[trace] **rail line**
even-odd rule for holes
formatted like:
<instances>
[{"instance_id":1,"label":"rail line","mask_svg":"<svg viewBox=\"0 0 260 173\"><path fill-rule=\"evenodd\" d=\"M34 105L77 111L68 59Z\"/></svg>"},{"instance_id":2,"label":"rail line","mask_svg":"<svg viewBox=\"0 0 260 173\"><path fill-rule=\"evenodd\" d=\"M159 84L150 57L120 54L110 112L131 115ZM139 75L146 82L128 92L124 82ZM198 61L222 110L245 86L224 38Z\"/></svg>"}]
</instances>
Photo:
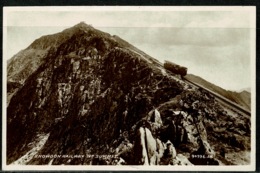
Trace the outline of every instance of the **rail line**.
<instances>
[{"instance_id":1,"label":"rail line","mask_svg":"<svg viewBox=\"0 0 260 173\"><path fill-rule=\"evenodd\" d=\"M250 118L251 116L251 112L243 107L222 96L219 94L210 90L195 82L193 82L189 80L184 76L182 77L185 82L190 84L196 87L196 88L200 88L208 92L214 96L217 101L225 107L234 112L238 113L240 115L245 115ZM169 70L165 69L163 63L159 62L159 61L154 62L157 64L167 71Z\"/></svg>"},{"instance_id":2,"label":"rail line","mask_svg":"<svg viewBox=\"0 0 260 173\"><path fill-rule=\"evenodd\" d=\"M221 95L210 90L197 83L191 81L184 77L183 76L184 81L198 88L200 88L206 91L215 96L216 100L218 100L218 102L219 102L224 106L231 110L236 112L241 115L245 115L249 117L251 116L251 112L250 111L235 103L222 96Z\"/></svg>"}]
</instances>

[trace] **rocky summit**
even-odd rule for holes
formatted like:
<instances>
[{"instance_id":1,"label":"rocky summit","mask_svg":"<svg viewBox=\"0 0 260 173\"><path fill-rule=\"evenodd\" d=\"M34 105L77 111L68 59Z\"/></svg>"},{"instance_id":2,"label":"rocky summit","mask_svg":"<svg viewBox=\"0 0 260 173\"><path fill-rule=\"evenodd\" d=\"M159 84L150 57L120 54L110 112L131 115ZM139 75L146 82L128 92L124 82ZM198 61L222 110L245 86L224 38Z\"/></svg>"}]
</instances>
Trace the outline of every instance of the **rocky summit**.
<instances>
[{"instance_id":1,"label":"rocky summit","mask_svg":"<svg viewBox=\"0 0 260 173\"><path fill-rule=\"evenodd\" d=\"M17 54L8 62L7 73L7 134L7 164L50 165L187 165L226 165L249 164L248 155L250 151L250 118L225 109L212 94L186 82L178 72L167 69L159 62L119 37L98 30L82 22L57 34L44 36L36 40L28 47Z\"/></svg>"}]
</instances>

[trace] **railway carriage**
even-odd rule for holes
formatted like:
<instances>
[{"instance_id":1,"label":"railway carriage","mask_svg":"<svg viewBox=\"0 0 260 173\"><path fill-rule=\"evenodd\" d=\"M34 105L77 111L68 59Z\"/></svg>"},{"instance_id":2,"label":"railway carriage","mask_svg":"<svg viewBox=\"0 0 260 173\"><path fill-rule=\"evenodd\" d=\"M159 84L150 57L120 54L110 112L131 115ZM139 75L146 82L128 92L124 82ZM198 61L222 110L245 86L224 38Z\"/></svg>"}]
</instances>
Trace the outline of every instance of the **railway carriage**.
<instances>
[{"instance_id":1,"label":"railway carriage","mask_svg":"<svg viewBox=\"0 0 260 173\"><path fill-rule=\"evenodd\" d=\"M164 68L170 71L175 74L181 75L181 77L185 76L187 73L187 68L174 63L169 61L165 61L164 66Z\"/></svg>"}]
</instances>

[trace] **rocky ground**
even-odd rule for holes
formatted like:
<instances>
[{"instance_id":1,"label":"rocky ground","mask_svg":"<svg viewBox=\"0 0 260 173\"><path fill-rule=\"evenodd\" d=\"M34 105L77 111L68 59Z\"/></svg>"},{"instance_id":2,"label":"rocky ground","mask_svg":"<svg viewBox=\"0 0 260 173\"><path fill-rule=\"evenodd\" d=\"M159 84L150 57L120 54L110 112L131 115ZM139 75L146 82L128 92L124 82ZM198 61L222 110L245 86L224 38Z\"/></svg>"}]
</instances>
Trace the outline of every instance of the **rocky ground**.
<instances>
[{"instance_id":1,"label":"rocky ground","mask_svg":"<svg viewBox=\"0 0 260 173\"><path fill-rule=\"evenodd\" d=\"M37 140L32 143L30 143L27 145L33 148L24 155L17 160L10 164L13 165L25 165L29 162L30 162L31 159L35 157L35 156L42 148L46 142L49 136L49 134L44 135L43 133L43 135L39 135Z\"/></svg>"},{"instance_id":2,"label":"rocky ground","mask_svg":"<svg viewBox=\"0 0 260 173\"><path fill-rule=\"evenodd\" d=\"M37 60L37 64L28 70L20 69L16 73L15 69L17 56L13 58L8 65L8 81L21 83L7 93L13 95L7 109L7 164L11 164L27 155L33 149L30 145L38 139L39 134L49 134L46 143L37 151L37 155L51 155L72 156L74 157L44 158L34 157L27 160L26 164L42 165L47 164L59 165L63 164L74 165L104 164L115 165L141 165L145 164L164 165L190 165L249 164L248 155L246 151L250 151L250 119L225 111L211 94L191 86L183 81L180 75L169 72L157 61L118 37L99 31L88 25L82 23L55 35L42 37L34 42L28 49L37 49L37 52L45 52ZM57 40L54 45L48 42L49 39ZM25 71L24 75L19 77L19 71ZM35 61L31 57L29 61Z\"/></svg>"}]
</instances>

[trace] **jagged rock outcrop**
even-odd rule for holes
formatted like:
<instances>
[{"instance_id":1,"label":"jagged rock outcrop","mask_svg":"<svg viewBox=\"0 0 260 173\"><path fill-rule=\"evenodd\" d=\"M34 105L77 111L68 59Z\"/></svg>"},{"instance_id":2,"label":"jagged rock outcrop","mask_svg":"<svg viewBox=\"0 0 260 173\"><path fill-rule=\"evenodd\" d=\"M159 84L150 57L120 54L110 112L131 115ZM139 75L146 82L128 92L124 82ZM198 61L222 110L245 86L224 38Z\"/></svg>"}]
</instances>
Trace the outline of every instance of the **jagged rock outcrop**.
<instances>
[{"instance_id":1,"label":"jagged rock outcrop","mask_svg":"<svg viewBox=\"0 0 260 173\"><path fill-rule=\"evenodd\" d=\"M99 31L88 25L82 23L55 35L46 36L37 40L27 49L19 53L25 56L13 58L8 66L8 80L22 82L11 99L7 109L7 165L18 159L34 146L28 145L36 140L39 134L49 134L48 139L37 155L53 155L68 156L83 155L84 157L75 158L65 157L45 158L33 157L27 164L51 164L55 165L66 164L70 165L87 164L109 164L117 165L128 164L132 165L143 164L185 165L218 163L218 160L226 160L218 155L221 147L230 146L230 152L233 146L240 150L247 150L251 147L246 140L250 139L250 122L248 118L235 116L226 114L213 97L206 93L190 86L176 75L167 72L159 62L118 37ZM27 61L35 64L32 69L26 71L25 75L19 76L20 72L26 70L27 66L23 66L15 71L16 64L22 61ZM212 162L196 162L191 153L209 156ZM38 49L44 51L44 55L35 60L31 54L25 54L29 50L35 53L32 49ZM223 130L228 131L223 134Z\"/></svg>"}]
</instances>

